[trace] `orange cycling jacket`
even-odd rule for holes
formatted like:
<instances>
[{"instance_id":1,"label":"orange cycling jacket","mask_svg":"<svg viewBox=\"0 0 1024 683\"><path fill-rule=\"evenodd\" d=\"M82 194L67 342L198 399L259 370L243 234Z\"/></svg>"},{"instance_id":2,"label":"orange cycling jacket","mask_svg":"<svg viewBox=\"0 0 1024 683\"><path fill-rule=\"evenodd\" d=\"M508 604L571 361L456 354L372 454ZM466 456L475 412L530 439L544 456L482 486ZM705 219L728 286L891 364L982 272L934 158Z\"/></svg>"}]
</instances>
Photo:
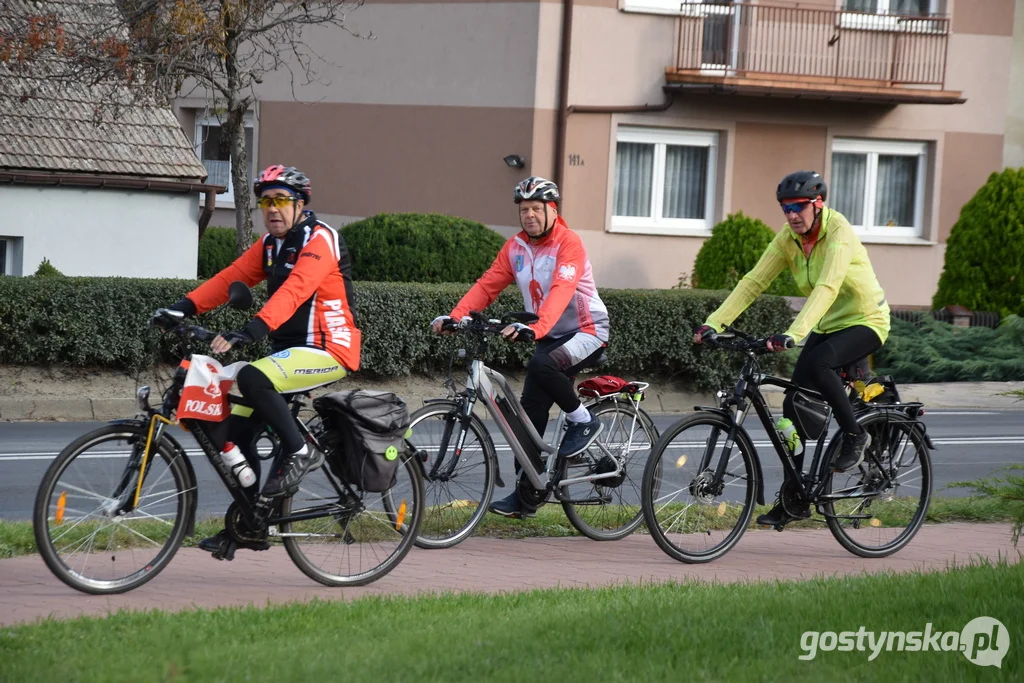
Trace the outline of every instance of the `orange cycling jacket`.
<instances>
[{"instance_id":1,"label":"orange cycling jacket","mask_svg":"<svg viewBox=\"0 0 1024 683\"><path fill-rule=\"evenodd\" d=\"M344 242L336 230L316 219L312 212L281 239L267 233L229 266L187 295L200 314L227 301L230 282L239 280L251 286L267 279L270 298L256 316L270 329L269 335L274 351L292 347L310 347L326 350L348 370L358 370L360 363L361 333L354 323L350 289L341 269L348 269L348 255Z\"/></svg>"},{"instance_id":2,"label":"orange cycling jacket","mask_svg":"<svg viewBox=\"0 0 1024 683\"><path fill-rule=\"evenodd\" d=\"M506 241L492 265L459 302L450 316L458 321L472 310L481 311L492 303L509 284L516 282L522 293L527 311L539 315L539 321L530 326L538 339L548 336L556 338L580 332L597 336L601 341L608 342L610 329L608 312L599 295L593 277L592 269L580 236L569 228L559 215L551 232L534 244L524 230Z\"/></svg>"}]
</instances>

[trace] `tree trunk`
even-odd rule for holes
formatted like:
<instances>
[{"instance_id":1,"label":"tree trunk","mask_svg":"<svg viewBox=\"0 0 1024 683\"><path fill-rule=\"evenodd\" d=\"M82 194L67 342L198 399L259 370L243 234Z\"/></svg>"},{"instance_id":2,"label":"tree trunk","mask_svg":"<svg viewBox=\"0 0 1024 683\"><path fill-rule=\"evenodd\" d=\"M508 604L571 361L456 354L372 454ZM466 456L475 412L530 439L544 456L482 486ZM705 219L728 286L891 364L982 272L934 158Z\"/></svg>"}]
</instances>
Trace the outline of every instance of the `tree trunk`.
<instances>
[{"instance_id":1,"label":"tree trunk","mask_svg":"<svg viewBox=\"0 0 1024 683\"><path fill-rule=\"evenodd\" d=\"M247 152L245 141L245 129L244 118L246 107L244 101L240 103L230 103L224 131L230 138L230 156L234 203L235 204L236 242L238 256L252 245L254 237L252 227L250 189Z\"/></svg>"}]
</instances>

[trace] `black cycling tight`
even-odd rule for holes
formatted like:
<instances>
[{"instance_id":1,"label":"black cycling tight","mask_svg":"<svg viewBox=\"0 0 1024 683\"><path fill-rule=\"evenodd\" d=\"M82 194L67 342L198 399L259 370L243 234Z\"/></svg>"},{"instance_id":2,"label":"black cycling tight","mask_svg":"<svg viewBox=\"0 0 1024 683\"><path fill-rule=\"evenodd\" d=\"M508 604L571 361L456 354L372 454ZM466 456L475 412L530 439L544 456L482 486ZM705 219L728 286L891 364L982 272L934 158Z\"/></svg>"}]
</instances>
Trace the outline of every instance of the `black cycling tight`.
<instances>
[{"instance_id":1,"label":"black cycling tight","mask_svg":"<svg viewBox=\"0 0 1024 683\"><path fill-rule=\"evenodd\" d=\"M304 446L305 441L300 431L285 399L274 387L270 379L259 370L251 365L247 365L239 373L236 380L237 387L247 402L253 407L254 415L247 417L233 414L229 417L228 426L229 438L237 444L247 458L258 478L260 474L260 460L250 448L252 441L262 430L264 424L269 424L281 440L283 453L294 453Z\"/></svg>"},{"instance_id":2,"label":"black cycling tight","mask_svg":"<svg viewBox=\"0 0 1024 683\"><path fill-rule=\"evenodd\" d=\"M860 360L881 348L882 343L876 332L865 326L855 326L828 334L810 334L797 361L792 380L795 384L818 391L832 408L841 429L847 433L860 433L862 429L857 422L842 381L836 371ZM791 394L784 401L784 415L796 423Z\"/></svg>"}]
</instances>

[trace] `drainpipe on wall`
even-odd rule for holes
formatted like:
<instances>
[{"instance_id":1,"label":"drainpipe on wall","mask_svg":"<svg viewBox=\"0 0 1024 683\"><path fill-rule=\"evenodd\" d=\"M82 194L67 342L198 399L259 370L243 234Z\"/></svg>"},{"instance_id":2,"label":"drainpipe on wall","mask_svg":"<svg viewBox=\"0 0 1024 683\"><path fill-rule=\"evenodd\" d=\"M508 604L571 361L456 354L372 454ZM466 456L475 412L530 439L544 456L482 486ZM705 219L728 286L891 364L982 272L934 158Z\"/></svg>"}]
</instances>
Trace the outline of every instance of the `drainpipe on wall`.
<instances>
[{"instance_id":1,"label":"drainpipe on wall","mask_svg":"<svg viewBox=\"0 0 1024 683\"><path fill-rule=\"evenodd\" d=\"M604 114L627 113L659 112L669 109L673 103L673 93L669 91L665 102L658 104L630 105L617 106L613 105L597 105L593 106L585 105L573 105L568 107L567 113L600 113Z\"/></svg>"},{"instance_id":2,"label":"drainpipe on wall","mask_svg":"<svg viewBox=\"0 0 1024 683\"><path fill-rule=\"evenodd\" d=\"M626 105L570 105L560 112L558 134L556 138L556 166L555 181L558 186L562 186L563 161L565 154L565 141L568 116L573 113L586 114L607 114L656 112L665 111L670 108L674 100L674 95L673 91L668 91L664 102L660 104Z\"/></svg>"},{"instance_id":3,"label":"drainpipe on wall","mask_svg":"<svg viewBox=\"0 0 1024 683\"><path fill-rule=\"evenodd\" d=\"M558 120L556 128L554 181L561 189L563 177L567 122L569 111L567 102L569 81L572 26L574 0L563 0L563 19L560 54L559 92L558 97Z\"/></svg>"},{"instance_id":4,"label":"drainpipe on wall","mask_svg":"<svg viewBox=\"0 0 1024 683\"><path fill-rule=\"evenodd\" d=\"M204 205L201 211L198 222L199 232L199 239L201 240L212 217L216 206L216 201L217 191L207 190L204 194Z\"/></svg>"},{"instance_id":5,"label":"drainpipe on wall","mask_svg":"<svg viewBox=\"0 0 1024 683\"><path fill-rule=\"evenodd\" d=\"M555 153L554 182L561 188L563 184L563 179L568 117L573 113L635 113L664 111L672 106L674 92L666 91L666 101L660 104L613 106L568 105L572 25L574 0L563 0L563 20L561 42L558 105L558 119L555 140Z\"/></svg>"}]
</instances>

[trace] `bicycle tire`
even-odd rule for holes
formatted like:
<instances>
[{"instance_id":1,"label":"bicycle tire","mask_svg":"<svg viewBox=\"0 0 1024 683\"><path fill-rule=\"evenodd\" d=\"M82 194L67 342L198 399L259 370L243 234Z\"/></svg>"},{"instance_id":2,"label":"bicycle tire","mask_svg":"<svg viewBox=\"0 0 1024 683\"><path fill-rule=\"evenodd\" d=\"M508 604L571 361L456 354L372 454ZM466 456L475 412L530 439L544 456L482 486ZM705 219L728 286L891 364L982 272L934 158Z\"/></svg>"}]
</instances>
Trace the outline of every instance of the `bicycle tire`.
<instances>
[{"instance_id":1,"label":"bicycle tire","mask_svg":"<svg viewBox=\"0 0 1024 683\"><path fill-rule=\"evenodd\" d=\"M598 418L613 413L624 414L632 426L633 415L637 416L638 430L642 430L646 437L646 448L638 450L627 459L625 470L625 479L616 487L605 487L600 485L600 480L574 486L591 488L584 494L602 498L606 495L612 499L608 502L597 505L578 505L570 501L562 501L562 507L571 524L585 537L598 541L615 541L629 536L643 523L642 490L643 468L658 438L658 431L653 421L645 411L630 404L615 400L605 400L590 410ZM610 428L607 423L597 441L615 438L615 422L613 418ZM600 459L605 453L593 446L583 460ZM575 496L566 485L561 490L563 497ZM587 508L601 508L596 514L590 515L582 511ZM586 462L582 467L592 469L594 463ZM618 514L611 511L611 505L617 505ZM570 473L574 467L566 467ZM637 476L630 476L634 470ZM635 465L635 470L628 466Z\"/></svg>"},{"instance_id":2,"label":"bicycle tire","mask_svg":"<svg viewBox=\"0 0 1024 683\"><path fill-rule=\"evenodd\" d=\"M876 497L858 499L866 502L860 510L872 510L872 516L865 526L860 519L850 519L848 515L864 513L842 510L848 513L847 520L836 516L836 505L843 501L829 501L823 505L827 525L835 538L846 550L860 557L879 558L891 555L906 546L914 537L925 520L932 492L933 478L930 450L920 430L913 428L915 421L901 414L888 411L866 413L860 420L861 425L872 434L873 442L868 448L869 454L873 454L877 461L869 456L856 472L830 473L824 492L828 494L833 493L837 477L859 478L855 486L872 486L872 473L878 479L878 462L884 467L892 468L891 433L884 427L893 426L908 437L916 452L915 459L919 460L922 481L915 508L906 527L893 539L873 547L865 543L870 537L881 538L895 527L895 523L887 523L882 519L895 521L904 518L906 504L901 504L897 494L900 487L910 487L914 480L907 479L897 484L894 491L892 487L880 490ZM822 460L823 464L831 463L836 451L841 447L842 435L838 433L830 443ZM889 447L879 451L879 440ZM901 479L897 470L896 481ZM880 506L872 506L877 501Z\"/></svg>"},{"instance_id":3,"label":"bicycle tire","mask_svg":"<svg viewBox=\"0 0 1024 683\"><path fill-rule=\"evenodd\" d=\"M482 488L477 496L474 484L458 484L462 492L469 497L463 498L452 492L453 477L446 478L440 474L432 479L429 472L439 457L448 458L454 457L453 449L458 427L457 422L461 417L461 409L456 402L431 403L415 411L411 417L412 441L417 448L426 451L428 460L424 463L425 511L424 519L415 543L417 547L425 549L440 549L454 546L471 536L485 517L496 485L497 455L492 439L482 420L476 414L470 415L469 430L480 447L479 455L466 456L468 437L459 456L461 461L452 474L461 475L464 481L481 477ZM453 425L446 454L439 454L439 444L423 445L422 441L428 430L424 428L427 421L438 416L443 420L442 428ZM467 468L460 466L463 461L467 462ZM442 471L445 462L442 458Z\"/></svg>"},{"instance_id":4,"label":"bicycle tire","mask_svg":"<svg viewBox=\"0 0 1024 683\"><path fill-rule=\"evenodd\" d=\"M746 531L753 513L758 482L754 459L756 454L745 432L741 431L734 444L729 465L733 463L738 453L744 476L734 477L744 489L740 505L730 506L724 498L716 504L709 496L717 498L719 494L707 493L703 486L707 483L703 472L697 472L702 450L690 448L684 440L676 446L676 439L686 431L706 427L717 431L716 447L722 434L728 435L732 423L720 415L708 412L699 412L684 417L667 429L655 444L644 471L642 505L645 523L656 543L670 557L685 563L706 563L719 558L735 546ZM690 509L695 509L695 516L703 516L702 511L715 510L707 516L711 521L703 525L689 520ZM684 492L695 498L694 503L688 503L677 513L677 494ZM728 531L724 538L710 547L706 547L706 541L715 531ZM685 540L699 543L701 538L705 540L705 548L697 551L682 547ZM719 453L717 447L709 469L717 465ZM692 474L682 469L696 459ZM733 514L736 518L731 528L725 526ZM672 492L673 481L680 482L676 491ZM680 522L678 534L672 530ZM677 449L681 455L674 456Z\"/></svg>"},{"instance_id":5,"label":"bicycle tire","mask_svg":"<svg viewBox=\"0 0 1024 683\"><path fill-rule=\"evenodd\" d=\"M132 475L126 467L134 449L144 446L148 435L148 424L108 424L79 437L63 449L49 466L40 484L33 509L33 530L38 549L45 564L55 576L70 587L88 594L118 594L137 588L156 577L167 565L181 546L195 508L196 484L182 454L163 438L152 451L138 507L127 514L120 515L115 511L119 504L113 494L120 488L126 496L134 495L138 474ZM101 451L84 458L80 457L95 446L106 444L108 450L118 440L124 440L127 451L124 458ZM130 562L139 566L120 576L112 575ZM81 505L91 505L96 505L80 519L75 519ZM114 475L108 484L98 481L103 469ZM90 571L111 573L106 578L90 575ZM172 484L174 489L156 490L166 482ZM89 562L97 556L105 558L102 562ZM106 539L103 549L95 546Z\"/></svg>"},{"instance_id":6,"label":"bicycle tire","mask_svg":"<svg viewBox=\"0 0 1024 683\"><path fill-rule=\"evenodd\" d=\"M281 516L299 512L292 506L306 499L320 508L329 500L338 501L337 511L313 519L281 523L279 533L283 538L285 549L295 565L310 578L326 586L337 587L366 585L382 578L394 569L405 557L413 545L423 519L424 495L422 467L415 455L402 454L395 486L382 493L363 493L356 507L363 508L353 513L345 512L351 505L339 499L340 490L325 466L306 475L296 493L281 500ZM353 566L368 558L377 564L352 570ZM312 537L323 540L308 547L301 539ZM396 488L405 508L393 504ZM313 557L317 548L325 548L322 561ZM349 557L346 548L358 544L354 557ZM369 506L376 506L379 502L380 512L371 511ZM338 570L324 568L330 561ZM307 534L301 537L288 534ZM408 497L413 499L410 507ZM403 482L403 473L408 480Z\"/></svg>"}]
</instances>

